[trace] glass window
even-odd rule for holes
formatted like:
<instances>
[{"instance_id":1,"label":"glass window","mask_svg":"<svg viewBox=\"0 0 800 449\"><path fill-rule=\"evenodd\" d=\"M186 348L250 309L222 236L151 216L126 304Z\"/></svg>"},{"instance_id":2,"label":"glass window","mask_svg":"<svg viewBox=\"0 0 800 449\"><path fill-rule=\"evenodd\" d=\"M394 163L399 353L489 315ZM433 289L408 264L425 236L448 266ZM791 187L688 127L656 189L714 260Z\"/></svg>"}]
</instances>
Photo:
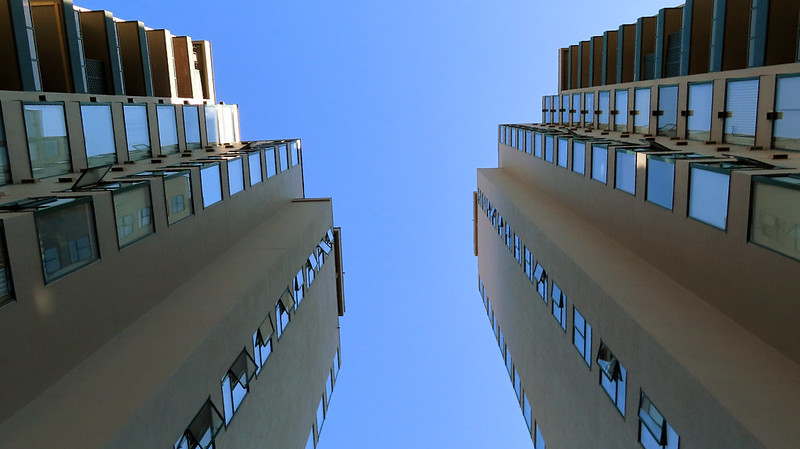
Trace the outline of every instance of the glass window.
<instances>
[{"instance_id":1,"label":"glass window","mask_svg":"<svg viewBox=\"0 0 800 449\"><path fill-rule=\"evenodd\" d=\"M314 429L313 426L309 433L307 441L305 447L305 449L315 449L314 442Z\"/></svg>"},{"instance_id":2,"label":"glass window","mask_svg":"<svg viewBox=\"0 0 800 449\"><path fill-rule=\"evenodd\" d=\"M159 140L162 154L173 154L179 151L178 140L176 116L175 107L171 105L157 105L157 115L159 130Z\"/></svg>"},{"instance_id":3,"label":"glass window","mask_svg":"<svg viewBox=\"0 0 800 449\"><path fill-rule=\"evenodd\" d=\"M647 158L647 185L646 196L648 201L668 209L672 211L673 205L673 199L675 164L674 159L666 157L660 157L650 154Z\"/></svg>"},{"instance_id":4,"label":"glass window","mask_svg":"<svg viewBox=\"0 0 800 449\"><path fill-rule=\"evenodd\" d=\"M562 96L561 105L561 122L565 124L569 122L569 95L564 95Z\"/></svg>"},{"instance_id":5,"label":"glass window","mask_svg":"<svg viewBox=\"0 0 800 449\"><path fill-rule=\"evenodd\" d=\"M219 125L218 118L217 107L213 105L206 105L205 108L206 133L208 145L217 145L219 142Z\"/></svg>"},{"instance_id":6,"label":"glass window","mask_svg":"<svg viewBox=\"0 0 800 449\"><path fill-rule=\"evenodd\" d=\"M547 303L547 274L542 265L537 262L534 268L534 279L537 285L537 291L541 298Z\"/></svg>"},{"instance_id":7,"label":"glass window","mask_svg":"<svg viewBox=\"0 0 800 449\"><path fill-rule=\"evenodd\" d=\"M214 439L221 429L224 423L217 409L209 399L203 406L188 427L174 445L174 449L214 449Z\"/></svg>"},{"instance_id":8,"label":"glass window","mask_svg":"<svg viewBox=\"0 0 800 449\"><path fill-rule=\"evenodd\" d=\"M635 88L634 105L635 112L634 119L634 132L644 134L649 133L650 105L650 88Z\"/></svg>"},{"instance_id":9,"label":"glass window","mask_svg":"<svg viewBox=\"0 0 800 449\"><path fill-rule=\"evenodd\" d=\"M567 168L568 150L568 138L558 138L558 149L557 164L563 168Z\"/></svg>"},{"instance_id":10,"label":"glass window","mask_svg":"<svg viewBox=\"0 0 800 449\"><path fill-rule=\"evenodd\" d=\"M560 289L555 282L552 282L551 297L551 311L556 320L561 326L563 330L566 330L566 295Z\"/></svg>"},{"instance_id":11,"label":"glass window","mask_svg":"<svg viewBox=\"0 0 800 449\"><path fill-rule=\"evenodd\" d=\"M300 162L300 148L298 142L299 141L293 141L290 143L291 161L291 165L294 166L298 165Z\"/></svg>"},{"instance_id":12,"label":"glass window","mask_svg":"<svg viewBox=\"0 0 800 449\"><path fill-rule=\"evenodd\" d=\"M659 113L657 123L657 135L662 136L673 137L677 137L677 121L678 99L678 86L659 86L659 92L658 105Z\"/></svg>"},{"instance_id":13,"label":"glass window","mask_svg":"<svg viewBox=\"0 0 800 449\"><path fill-rule=\"evenodd\" d=\"M335 353L333 364L333 373L334 379L338 378L339 369L340 369L341 360L340 355L338 347Z\"/></svg>"},{"instance_id":14,"label":"glass window","mask_svg":"<svg viewBox=\"0 0 800 449\"><path fill-rule=\"evenodd\" d=\"M269 178L276 175L277 173L276 157L277 155L274 147L268 147L265 152L266 167L267 173L267 178Z\"/></svg>"},{"instance_id":15,"label":"glass window","mask_svg":"<svg viewBox=\"0 0 800 449\"><path fill-rule=\"evenodd\" d=\"M713 83L690 83L688 86L688 106L687 129L687 139L702 141L706 141L710 140L710 134L712 115L712 107Z\"/></svg>"},{"instance_id":16,"label":"glass window","mask_svg":"<svg viewBox=\"0 0 800 449\"><path fill-rule=\"evenodd\" d=\"M534 156L540 158L542 158L542 134L538 132L537 131L534 135Z\"/></svg>"},{"instance_id":17,"label":"glass window","mask_svg":"<svg viewBox=\"0 0 800 449\"><path fill-rule=\"evenodd\" d=\"M235 120L234 105L218 105L218 113L220 125L219 132L220 130L220 143L231 143L236 141L235 130Z\"/></svg>"},{"instance_id":18,"label":"glass window","mask_svg":"<svg viewBox=\"0 0 800 449\"><path fill-rule=\"evenodd\" d=\"M777 79L775 105L775 112L773 134L773 147L784 149L800 150L800 129L797 125L800 121L800 76L796 75L792 76L779 76Z\"/></svg>"},{"instance_id":19,"label":"glass window","mask_svg":"<svg viewBox=\"0 0 800 449\"><path fill-rule=\"evenodd\" d=\"M534 448L537 449L546 449L546 444L542 434L538 425L538 423L535 423L535 443Z\"/></svg>"},{"instance_id":20,"label":"glass window","mask_svg":"<svg viewBox=\"0 0 800 449\"><path fill-rule=\"evenodd\" d=\"M14 298L14 292L11 273L8 261L8 255L3 222L0 220L0 304L6 303Z\"/></svg>"},{"instance_id":21,"label":"glass window","mask_svg":"<svg viewBox=\"0 0 800 449\"><path fill-rule=\"evenodd\" d=\"M33 177L37 179L50 177L68 173L72 171L63 104L24 104L24 111L25 126L29 153Z\"/></svg>"},{"instance_id":22,"label":"glass window","mask_svg":"<svg viewBox=\"0 0 800 449\"><path fill-rule=\"evenodd\" d=\"M220 167L218 163L203 164L205 165L200 169L203 207L206 208L222 200L222 193Z\"/></svg>"},{"instance_id":23,"label":"glass window","mask_svg":"<svg viewBox=\"0 0 800 449\"><path fill-rule=\"evenodd\" d=\"M573 164L572 169L576 172L581 174L585 174L585 155L586 157L585 141L573 140Z\"/></svg>"},{"instance_id":24,"label":"glass window","mask_svg":"<svg viewBox=\"0 0 800 449\"><path fill-rule=\"evenodd\" d=\"M607 145L592 144L592 170L591 175L593 179L603 183L607 183L607 174L608 152Z\"/></svg>"},{"instance_id":25,"label":"glass window","mask_svg":"<svg viewBox=\"0 0 800 449\"><path fill-rule=\"evenodd\" d=\"M723 230L726 229L729 187L729 174L714 171L692 164L690 170L689 216L695 219Z\"/></svg>"},{"instance_id":26,"label":"glass window","mask_svg":"<svg viewBox=\"0 0 800 449\"><path fill-rule=\"evenodd\" d=\"M123 106L126 135L127 147L128 153L130 160L141 160L151 157L151 151L149 130L147 112L147 106L134 104Z\"/></svg>"},{"instance_id":27,"label":"glass window","mask_svg":"<svg viewBox=\"0 0 800 449\"><path fill-rule=\"evenodd\" d=\"M551 107L550 104L550 97L545 95L544 100L544 108L542 121L545 123L550 123L549 117L550 113L549 111Z\"/></svg>"},{"instance_id":28,"label":"glass window","mask_svg":"<svg viewBox=\"0 0 800 449\"><path fill-rule=\"evenodd\" d=\"M200 130L199 121L199 113L198 106L193 106L185 105L183 107L184 129L187 149L192 150L201 148Z\"/></svg>"},{"instance_id":29,"label":"glass window","mask_svg":"<svg viewBox=\"0 0 800 449\"><path fill-rule=\"evenodd\" d=\"M329 403L331 399L332 393L334 386L333 382L332 371L327 372L329 373L328 377L326 381L326 399Z\"/></svg>"},{"instance_id":30,"label":"glass window","mask_svg":"<svg viewBox=\"0 0 800 449\"><path fill-rule=\"evenodd\" d=\"M533 271L534 265L533 254L527 246L523 246L524 260L524 270L528 278L533 282Z\"/></svg>"},{"instance_id":31,"label":"glass window","mask_svg":"<svg viewBox=\"0 0 800 449\"><path fill-rule=\"evenodd\" d=\"M608 91L601 91L598 95L598 129L608 129L609 127L610 92Z\"/></svg>"},{"instance_id":32,"label":"glass window","mask_svg":"<svg viewBox=\"0 0 800 449\"><path fill-rule=\"evenodd\" d=\"M503 345L504 348L506 364L507 371L511 380L513 381L513 360L510 351L509 351L507 346Z\"/></svg>"},{"instance_id":33,"label":"glass window","mask_svg":"<svg viewBox=\"0 0 800 449\"><path fill-rule=\"evenodd\" d=\"M90 196L80 198L58 198L40 208L35 214L35 220L42 260L45 282L49 283L99 259L99 254L92 202Z\"/></svg>"},{"instance_id":34,"label":"glass window","mask_svg":"<svg viewBox=\"0 0 800 449\"><path fill-rule=\"evenodd\" d=\"M595 109L594 100L594 93L585 93L584 99L585 101L585 105L584 110L587 112L584 118L585 122L585 126L588 128L593 128L594 126Z\"/></svg>"},{"instance_id":35,"label":"glass window","mask_svg":"<svg viewBox=\"0 0 800 449\"><path fill-rule=\"evenodd\" d=\"M252 186L263 181L262 173L261 153L258 151L248 153L248 161L250 180L250 185Z\"/></svg>"},{"instance_id":36,"label":"glass window","mask_svg":"<svg viewBox=\"0 0 800 449\"><path fill-rule=\"evenodd\" d=\"M275 311L277 324L277 337L280 339L287 326L290 321L290 317L288 310L293 302L291 294L287 288L281 297L277 302Z\"/></svg>"},{"instance_id":37,"label":"glass window","mask_svg":"<svg viewBox=\"0 0 800 449\"><path fill-rule=\"evenodd\" d=\"M11 180L9 163L8 158L7 146L3 121L1 113L0 116L0 185L8 184Z\"/></svg>"},{"instance_id":38,"label":"glass window","mask_svg":"<svg viewBox=\"0 0 800 449\"><path fill-rule=\"evenodd\" d=\"M516 148L521 151L524 150L524 130L519 128L517 130L517 143Z\"/></svg>"},{"instance_id":39,"label":"glass window","mask_svg":"<svg viewBox=\"0 0 800 449\"><path fill-rule=\"evenodd\" d=\"M523 263L521 247L521 240L518 235L514 234L514 256L518 263L522 264Z\"/></svg>"},{"instance_id":40,"label":"glass window","mask_svg":"<svg viewBox=\"0 0 800 449\"><path fill-rule=\"evenodd\" d=\"M281 172L288 170L289 167L288 148L286 144L279 144L277 153L279 156L279 164Z\"/></svg>"},{"instance_id":41,"label":"glass window","mask_svg":"<svg viewBox=\"0 0 800 449\"><path fill-rule=\"evenodd\" d=\"M754 78L753 79L727 81L726 98L726 107L727 116L724 121L724 127L723 142L741 145L754 145L755 141L759 80Z\"/></svg>"},{"instance_id":42,"label":"glass window","mask_svg":"<svg viewBox=\"0 0 800 449\"><path fill-rule=\"evenodd\" d=\"M626 371L614 355L602 341L601 343L596 361L597 366L600 368L600 384L604 390L615 404L620 413L625 417L626 393Z\"/></svg>"},{"instance_id":43,"label":"glass window","mask_svg":"<svg viewBox=\"0 0 800 449\"><path fill-rule=\"evenodd\" d=\"M554 136L551 134L545 134L545 143L544 147L545 156L545 160L551 163L554 161Z\"/></svg>"},{"instance_id":44,"label":"glass window","mask_svg":"<svg viewBox=\"0 0 800 449\"><path fill-rule=\"evenodd\" d=\"M619 190L635 195L636 167L636 151L616 150L615 183L615 187Z\"/></svg>"},{"instance_id":45,"label":"glass window","mask_svg":"<svg viewBox=\"0 0 800 449\"><path fill-rule=\"evenodd\" d=\"M530 403L526 392L523 392L523 413L526 424L530 433L532 430L532 412Z\"/></svg>"},{"instance_id":46,"label":"glass window","mask_svg":"<svg viewBox=\"0 0 800 449\"><path fill-rule=\"evenodd\" d=\"M94 104L81 104L81 113L85 146L88 163L88 167L94 167L116 163L116 159L113 125L110 105Z\"/></svg>"},{"instance_id":47,"label":"glass window","mask_svg":"<svg viewBox=\"0 0 800 449\"><path fill-rule=\"evenodd\" d=\"M258 328L253 335L253 344L255 357L254 361L256 365L256 374L258 374L267 361L272 351L271 339L274 332L271 316L268 315Z\"/></svg>"},{"instance_id":48,"label":"glass window","mask_svg":"<svg viewBox=\"0 0 800 449\"><path fill-rule=\"evenodd\" d=\"M517 128L513 127L509 127L510 138L510 142L509 146L514 147L518 146L516 144Z\"/></svg>"},{"instance_id":49,"label":"glass window","mask_svg":"<svg viewBox=\"0 0 800 449\"><path fill-rule=\"evenodd\" d=\"M222 379L222 384L223 406L226 425L229 424L234 414L238 409L245 396L248 394L250 381L254 376L256 372L256 366L246 349L242 351Z\"/></svg>"},{"instance_id":50,"label":"glass window","mask_svg":"<svg viewBox=\"0 0 800 449\"><path fill-rule=\"evenodd\" d=\"M526 131L525 136L525 153L530 154L532 154L532 145L533 135L531 131Z\"/></svg>"},{"instance_id":51,"label":"glass window","mask_svg":"<svg viewBox=\"0 0 800 449\"><path fill-rule=\"evenodd\" d=\"M518 401L521 399L521 381L515 367L513 367L512 370L512 376L514 384L514 388L516 396Z\"/></svg>"},{"instance_id":52,"label":"glass window","mask_svg":"<svg viewBox=\"0 0 800 449\"><path fill-rule=\"evenodd\" d=\"M316 416L317 430L317 435L319 436L323 427L325 418L324 395L320 400L318 407Z\"/></svg>"},{"instance_id":53,"label":"glass window","mask_svg":"<svg viewBox=\"0 0 800 449\"><path fill-rule=\"evenodd\" d=\"M152 203L149 182L138 182L112 191L116 221L118 242L120 248L127 246L155 232L152 217Z\"/></svg>"},{"instance_id":54,"label":"glass window","mask_svg":"<svg viewBox=\"0 0 800 449\"><path fill-rule=\"evenodd\" d=\"M641 392L640 398L639 421L639 441L645 449L679 449L679 437L671 426L643 392Z\"/></svg>"},{"instance_id":55,"label":"glass window","mask_svg":"<svg viewBox=\"0 0 800 449\"><path fill-rule=\"evenodd\" d=\"M300 268L293 280L292 283L294 301L294 305L295 309L298 307L304 297L305 291L304 272L304 268Z\"/></svg>"},{"instance_id":56,"label":"glass window","mask_svg":"<svg viewBox=\"0 0 800 449\"><path fill-rule=\"evenodd\" d=\"M572 95L572 122L573 126L578 126L580 123L580 93L576 93Z\"/></svg>"},{"instance_id":57,"label":"glass window","mask_svg":"<svg viewBox=\"0 0 800 449\"><path fill-rule=\"evenodd\" d=\"M243 160L240 156L236 158L228 160L227 165L228 170L229 190L231 196L244 190L244 173Z\"/></svg>"},{"instance_id":58,"label":"glass window","mask_svg":"<svg viewBox=\"0 0 800 449\"><path fill-rule=\"evenodd\" d=\"M553 123L557 123L559 118L559 97L558 95L554 95L550 98L552 98L552 102L553 106L552 110L553 112L551 115L551 122Z\"/></svg>"},{"instance_id":59,"label":"glass window","mask_svg":"<svg viewBox=\"0 0 800 449\"><path fill-rule=\"evenodd\" d=\"M591 327L575 307L573 307L573 323L574 327L573 332L573 344L577 349L588 366L591 366Z\"/></svg>"},{"instance_id":60,"label":"glass window","mask_svg":"<svg viewBox=\"0 0 800 449\"><path fill-rule=\"evenodd\" d=\"M754 243L796 259L800 259L800 205L800 178L796 175L788 175L775 177L753 176L753 190L751 203L750 240Z\"/></svg>"},{"instance_id":61,"label":"glass window","mask_svg":"<svg viewBox=\"0 0 800 449\"><path fill-rule=\"evenodd\" d=\"M628 92L626 88L622 90L615 90L615 109L617 112L615 115L615 131L627 131L628 107Z\"/></svg>"}]
</instances>

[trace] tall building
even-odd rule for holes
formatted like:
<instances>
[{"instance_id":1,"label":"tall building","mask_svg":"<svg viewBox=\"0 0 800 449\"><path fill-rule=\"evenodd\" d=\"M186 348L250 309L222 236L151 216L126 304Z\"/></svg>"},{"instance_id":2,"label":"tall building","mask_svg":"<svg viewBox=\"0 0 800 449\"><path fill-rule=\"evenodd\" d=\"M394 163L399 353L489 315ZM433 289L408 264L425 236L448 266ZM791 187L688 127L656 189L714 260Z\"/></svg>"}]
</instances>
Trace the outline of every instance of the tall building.
<instances>
[{"instance_id":1,"label":"tall building","mask_svg":"<svg viewBox=\"0 0 800 449\"><path fill-rule=\"evenodd\" d=\"M0 4L0 46L6 68L0 75L0 322L3 393L0 398L0 446L5 449L70 448L314 448L318 440L340 367L339 320L344 310L340 228L334 227L331 198L305 198L300 139L241 142L237 106L216 103L210 43L113 17L112 13L75 8L70 0L3 0Z\"/></svg>"},{"instance_id":2,"label":"tall building","mask_svg":"<svg viewBox=\"0 0 800 449\"><path fill-rule=\"evenodd\" d=\"M800 234L800 61L798 38L800 1L694 0L559 50L559 93L543 99L541 123L500 125L497 168L478 170L475 197L475 247L479 268L478 286L535 448L796 448L800 446Z\"/></svg>"}]
</instances>

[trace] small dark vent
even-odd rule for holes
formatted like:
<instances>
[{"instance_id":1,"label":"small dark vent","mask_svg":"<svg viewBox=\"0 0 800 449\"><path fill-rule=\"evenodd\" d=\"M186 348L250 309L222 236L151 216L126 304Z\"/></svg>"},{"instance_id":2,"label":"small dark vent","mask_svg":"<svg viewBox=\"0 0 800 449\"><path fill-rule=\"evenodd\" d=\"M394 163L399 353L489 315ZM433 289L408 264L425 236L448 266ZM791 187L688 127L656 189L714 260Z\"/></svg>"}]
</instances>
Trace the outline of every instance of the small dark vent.
<instances>
[{"instance_id":1,"label":"small dark vent","mask_svg":"<svg viewBox=\"0 0 800 449\"><path fill-rule=\"evenodd\" d=\"M85 60L85 64L87 79L87 85L89 93L96 94L106 94L106 89L105 70L103 61L94 59L86 58Z\"/></svg>"}]
</instances>

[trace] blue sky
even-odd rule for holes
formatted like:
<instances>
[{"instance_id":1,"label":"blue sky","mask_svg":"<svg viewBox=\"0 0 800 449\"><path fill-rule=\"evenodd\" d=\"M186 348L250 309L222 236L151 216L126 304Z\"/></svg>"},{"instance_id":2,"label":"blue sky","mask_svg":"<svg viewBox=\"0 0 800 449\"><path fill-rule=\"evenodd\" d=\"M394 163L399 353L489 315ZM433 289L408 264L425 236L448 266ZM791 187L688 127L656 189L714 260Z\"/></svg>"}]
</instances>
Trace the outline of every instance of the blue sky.
<instances>
[{"instance_id":1,"label":"blue sky","mask_svg":"<svg viewBox=\"0 0 800 449\"><path fill-rule=\"evenodd\" d=\"M319 449L400 448L532 448L525 424L477 291L477 261L472 252L472 200L477 168L497 166L497 123L540 121L541 95L557 93L557 49L656 13L660 7L677 5L647 0L574 1L568 2L448 0L391 2L382 0L304 1L269 1L141 0L134 2L75 0L80 7L111 10L118 18L142 20L146 25L212 42L218 101L239 104L243 139L303 138L306 196L334 197L334 222L342 227L347 313L341 320L343 364L320 441Z\"/></svg>"}]
</instances>

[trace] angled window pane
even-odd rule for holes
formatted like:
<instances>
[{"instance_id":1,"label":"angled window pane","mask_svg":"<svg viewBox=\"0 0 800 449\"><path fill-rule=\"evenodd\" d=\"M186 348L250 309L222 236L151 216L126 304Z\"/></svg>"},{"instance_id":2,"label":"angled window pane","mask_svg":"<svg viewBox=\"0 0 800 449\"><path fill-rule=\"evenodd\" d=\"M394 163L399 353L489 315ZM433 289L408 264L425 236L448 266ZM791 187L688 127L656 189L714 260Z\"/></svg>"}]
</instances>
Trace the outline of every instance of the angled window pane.
<instances>
[{"instance_id":1,"label":"angled window pane","mask_svg":"<svg viewBox=\"0 0 800 449\"><path fill-rule=\"evenodd\" d=\"M540 158L542 158L542 134L538 132L537 131L534 135L534 156Z\"/></svg>"},{"instance_id":2,"label":"angled window pane","mask_svg":"<svg viewBox=\"0 0 800 449\"><path fill-rule=\"evenodd\" d=\"M289 166L288 150L288 146L285 144L280 144L278 148L277 154L279 155L279 164L281 172L288 170Z\"/></svg>"},{"instance_id":3,"label":"angled window pane","mask_svg":"<svg viewBox=\"0 0 800 449\"><path fill-rule=\"evenodd\" d=\"M777 77L775 105L776 116L774 121L773 134L773 147L784 149L800 150L800 117L800 76L795 75L787 77Z\"/></svg>"},{"instance_id":4,"label":"angled window pane","mask_svg":"<svg viewBox=\"0 0 800 449\"><path fill-rule=\"evenodd\" d=\"M572 115L572 122L574 126L580 125L580 110L581 112L580 103L580 95L581 94L577 93L572 95L572 104L571 109L573 110Z\"/></svg>"},{"instance_id":5,"label":"angled window pane","mask_svg":"<svg viewBox=\"0 0 800 449\"><path fill-rule=\"evenodd\" d=\"M193 106L185 105L183 107L184 129L187 149L192 150L201 148L200 130L199 123L199 113L198 106Z\"/></svg>"},{"instance_id":6,"label":"angled window pane","mask_svg":"<svg viewBox=\"0 0 800 449\"><path fill-rule=\"evenodd\" d=\"M267 178L269 178L276 175L277 173L276 156L276 152L274 147L268 147L265 152L266 168L267 174Z\"/></svg>"},{"instance_id":7,"label":"angled window pane","mask_svg":"<svg viewBox=\"0 0 800 449\"><path fill-rule=\"evenodd\" d=\"M658 93L658 109L660 112L657 122L657 135L662 136L674 137L677 136L678 97L678 86L660 86Z\"/></svg>"},{"instance_id":8,"label":"angled window pane","mask_svg":"<svg viewBox=\"0 0 800 449\"><path fill-rule=\"evenodd\" d=\"M610 91L601 91L598 95L598 129L608 129L609 127L610 94Z\"/></svg>"},{"instance_id":9,"label":"angled window pane","mask_svg":"<svg viewBox=\"0 0 800 449\"><path fill-rule=\"evenodd\" d=\"M533 431L532 430L532 412L530 403L527 394L523 391L523 415L529 432Z\"/></svg>"},{"instance_id":10,"label":"angled window pane","mask_svg":"<svg viewBox=\"0 0 800 449\"><path fill-rule=\"evenodd\" d=\"M525 153L530 154L532 154L533 138L533 133L530 131L526 131L525 136Z\"/></svg>"},{"instance_id":11,"label":"angled window pane","mask_svg":"<svg viewBox=\"0 0 800 449\"><path fill-rule=\"evenodd\" d=\"M208 207L222 200L222 193L220 168L218 163L212 163L205 166L200 170L202 195L204 208Z\"/></svg>"},{"instance_id":12,"label":"angled window pane","mask_svg":"<svg viewBox=\"0 0 800 449\"><path fill-rule=\"evenodd\" d=\"M80 106L86 153L88 162L88 167L94 167L116 163L117 159L116 157L113 124L110 105L94 104L83 104Z\"/></svg>"},{"instance_id":13,"label":"angled window pane","mask_svg":"<svg viewBox=\"0 0 800 449\"><path fill-rule=\"evenodd\" d=\"M716 172L693 166L690 171L689 216L695 219L723 230L726 228L730 174Z\"/></svg>"},{"instance_id":14,"label":"angled window pane","mask_svg":"<svg viewBox=\"0 0 800 449\"><path fill-rule=\"evenodd\" d=\"M634 116L634 132L637 133L645 134L649 132L649 122L651 113L650 106L650 88L635 88L634 107L636 113Z\"/></svg>"},{"instance_id":15,"label":"angled window pane","mask_svg":"<svg viewBox=\"0 0 800 449\"><path fill-rule=\"evenodd\" d=\"M557 123L559 119L559 112L560 108L559 104L559 96L555 95L551 97L553 106L552 110L551 119L551 123Z\"/></svg>"},{"instance_id":16,"label":"angled window pane","mask_svg":"<svg viewBox=\"0 0 800 449\"><path fill-rule=\"evenodd\" d=\"M557 161L558 165L564 168L567 168L568 150L568 138L558 138L558 152Z\"/></svg>"},{"instance_id":17,"label":"angled window pane","mask_svg":"<svg viewBox=\"0 0 800 449\"><path fill-rule=\"evenodd\" d=\"M34 215L42 260L45 282L49 283L99 259L99 254L92 203L87 196L81 199L69 198L61 198L47 205L47 208L38 210Z\"/></svg>"},{"instance_id":18,"label":"angled window pane","mask_svg":"<svg viewBox=\"0 0 800 449\"><path fill-rule=\"evenodd\" d=\"M173 154L178 152L178 140L176 116L175 107L171 105L157 105L157 117L159 129L159 143L163 154Z\"/></svg>"},{"instance_id":19,"label":"angled window pane","mask_svg":"<svg viewBox=\"0 0 800 449\"><path fill-rule=\"evenodd\" d=\"M591 175L594 180L604 183L608 182L607 181L608 149L606 145L602 145L592 144L592 170Z\"/></svg>"},{"instance_id":20,"label":"angled window pane","mask_svg":"<svg viewBox=\"0 0 800 449\"><path fill-rule=\"evenodd\" d=\"M615 90L615 110L619 112L615 116L615 131L627 131L628 107L628 89L623 90Z\"/></svg>"},{"instance_id":21,"label":"angled window pane","mask_svg":"<svg viewBox=\"0 0 800 449\"><path fill-rule=\"evenodd\" d=\"M217 107L213 105L206 105L205 108L206 134L208 145L215 145L219 144L219 123Z\"/></svg>"},{"instance_id":22,"label":"angled window pane","mask_svg":"<svg viewBox=\"0 0 800 449\"><path fill-rule=\"evenodd\" d=\"M554 161L554 136L551 134L545 134L545 147L544 149L545 155L544 159L551 163Z\"/></svg>"},{"instance_id":23,"label":"angled window pane","mask_svg":"<svg viewBox=\"0 0 800 449\"><path fill-rule=\"evenodd\" d=\"M622 191L635 195L636 165L636 153L622 150L616 150L615 182L615 188Z\"/></svg>"},{"instance_id":24,"label":"angled window pane","mask_svg":"<svg viewBox=\"0 0 800 449\"><path fill-rule=\"evenodd\" d=\"M25 126L31 165L34 178L38 179L61 175L72 171L63 104L25 104L24 109Z\"/></svg>"},{"instance_id":25,"label":"angled window pane","mask_svg":"<svg viewBox=\"0 0 800 449\"><path fill-rule=\"evenodd\" d=\"M155 232L152 217L152 203L149 182L141 182L130 186L112 191L115 217L116 217L118 243L120 248L127 246Z\"/></svg>"},{"instance_id":26,"label":"angled window pane","mask_svg":"<svg viewBox=\"0 0 800 449\"><path fill-rule=\"evenodd\" d=\"M755 79L728 81L726 88L726 110L729 115L724 122L723 142L741 145L754 145L755 141L759 80Z\"/></svg>"},{"instance_id":27,"label":"angled window pane","mask_svg":"<svg viewBox=\"0 0 800 449\"><path fill-rule=\"evenodd\" d=\"M585 121L585 126L588 128L593 128L594 124L595 112L594 97L594 93L586 93L584 98L585 102L584 110L587 111L584 119Z\"/></svg>"},{"instance_id":28,"label":"angled window pane","mask_svg":"<svg viewBox=\"0 0 800 449\"><path fill-rule=\"evenodd\" d=\"M792 176L764 177L760 176L753 177L753 190L751 204L750 241L790 257L800 260L800 195L800 177Z\"/></svg>"},{"instance_id":29,"label":"angled window pane","mask_svg":"<svg viewBox=\"0 0 800 449\"><path fill-rule=\"evenodd\" d=\"M562 97L561 104L561 122L565 124L569 122L569 98L571 98L567 95L563 95Z\"/></svg>"},{"instance_id":30,"label":"angled window pane","mask_svg":"<svg viewBox=\"0 0 800 449\"><path fill-rule=\"evenodd\" d=\"M710 134L712 115L712 105L713 83L688 84L688 105L689 115L687 119L687 138L692 140L705 141L710 140Z\"/></svg>"},{"instance_id":31,"label":"angled window pane","mask_svg":"<svg viewBox=\"0 0 800 449\"><path fill-rule=\"evenodd\" d=\"M128 156L132 160L141 160L151 157L151 150L147 111L147 105L124 105L123 108Z\"/></svg>"},{"instance_id":32,"label":"angled window pane","mask_svg":"<svg viewBox=\"0 0 800 449\"><path fill-rule=\"evenodd\" d=\"M673 203L674 179L675 166L673 160L661 159L652 157L647 157L647 189L646 193L647 201L651 202L668 209L672 211Z\"/></svg>"},{"instance_id":33,"label":"angled window pane","mask_svg":"<svg viewBox=\"0 0 800 449\"><path fill-rule=\"evenodd\" d=\"M244 174L243 159L239 157L235 159L228 160L227 165L228 171L229 191L231 196L244 190Z\"/></svg>"},{"instance_id":34,"label":"angled window pane","mask_svg":"<svg viewBox=\"0 0 800 449\"><path fill-rule=\"evenodd\" d=\"M585 174L585 160L586 154L585 141L573 140L573 163L572 170L576 172L581 174Z\"/></svg>"},{"instance_id":35,"label":"angled window pane","mask_svg":"<svg viewBox=\"0 0 800 449\"><path fill-rule=\"evenodd\" d=\"M188 171L184 171L166 174L164 178L164 184L168 223L170 225L174 224L183 219L193 215L193 207L191 193L191 178Z\"/></svg>"},{"instance_id":36,"label":"angled window pane","mask_svg":"<svg viewBox=\"0 0 800 449\"><path fill-rule=\"evenodd\" d=\"M257 151L255 152L248 153L248 164L250 179L250 184L251 186L263 181L262 172L261 153Z\"/></svg>"}]
</instances>

